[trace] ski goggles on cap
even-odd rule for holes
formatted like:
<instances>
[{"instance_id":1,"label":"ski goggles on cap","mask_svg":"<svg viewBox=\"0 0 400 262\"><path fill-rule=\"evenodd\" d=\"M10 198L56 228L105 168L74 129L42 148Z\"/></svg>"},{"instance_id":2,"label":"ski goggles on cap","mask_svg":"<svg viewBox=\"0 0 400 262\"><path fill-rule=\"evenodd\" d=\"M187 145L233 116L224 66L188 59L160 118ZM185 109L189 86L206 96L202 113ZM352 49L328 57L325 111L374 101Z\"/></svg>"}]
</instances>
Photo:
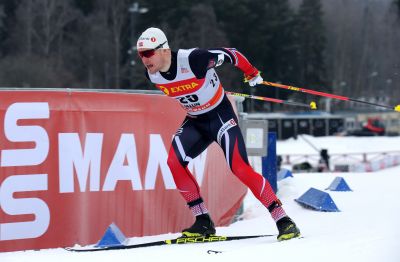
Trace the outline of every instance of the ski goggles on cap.
<instances>
[{"instance_id":1,"label":"ski goggles on cap","mask_svg":"<svg viewBox=\"0 0 400 262\"><path fill-rule=\"evenodd\" d=\"M165 42L157 46L153 49L151 49L143 51L138 51L139 56L142 58L144 57L149 58L153 56L154 56L156 50L162 48L163 46L167 41L165 41Z\"/></svg>"}]
</instances>

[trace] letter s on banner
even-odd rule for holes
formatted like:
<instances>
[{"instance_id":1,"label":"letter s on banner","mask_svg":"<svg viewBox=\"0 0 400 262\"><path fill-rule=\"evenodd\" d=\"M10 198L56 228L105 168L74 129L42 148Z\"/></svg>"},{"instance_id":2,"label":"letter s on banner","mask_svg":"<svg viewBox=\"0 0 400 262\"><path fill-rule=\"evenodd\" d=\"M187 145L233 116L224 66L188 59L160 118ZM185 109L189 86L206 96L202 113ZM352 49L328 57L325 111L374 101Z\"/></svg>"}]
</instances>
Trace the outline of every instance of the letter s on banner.
<instances>
[{"instance_id":1,"label":"letter s on banner","mask_svg":"<svg viewBox=\"0 0 400 262\"><path fill-rule=\"evenodd\" d=\"M34 102L30 103L15 103L9 106L6 112L4 122L4 131L7 139L12 142L35 142L35 148L29 149L6 149L2 151L1 166L5 167L12 166L32 166L41 164L47 157L49 149L49 138L45 128L38 126L19 126L16 121L23 119L48 119L50 110L48 103L38 102Z\"/></svg>"},{"instance_id":2,"label":"letter s on banner","mask_svg":"<svg viewBox=\"0 0 400 262\"><path fill-rule=\"evenodd\" d=\"M48 229L50 221L50 212L47 204L43 200L36 198L21 198L19 199L13 198L13 194L17 192L48 190L47 175L45 174L36 174L34 175L21 175L11 176L5 179L0 188L0 205L4 212L10 215L15 215L34 214L35 218L33 221L24 222L4 223L0 223L0 240L12 240L21 239L36 238L44 234Z\"/></svg>"}]
</instances>

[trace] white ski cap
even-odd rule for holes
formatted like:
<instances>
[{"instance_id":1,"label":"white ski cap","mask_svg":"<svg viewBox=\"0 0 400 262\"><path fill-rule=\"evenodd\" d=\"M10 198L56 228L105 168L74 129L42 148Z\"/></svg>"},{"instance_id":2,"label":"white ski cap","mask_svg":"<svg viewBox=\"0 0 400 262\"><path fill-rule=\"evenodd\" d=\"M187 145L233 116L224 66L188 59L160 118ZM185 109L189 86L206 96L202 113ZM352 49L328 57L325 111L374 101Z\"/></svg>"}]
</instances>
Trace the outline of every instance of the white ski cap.
<instances>
[{"instance_id":1,"label":"white ski cap","mask_svg":"<svg viewBox=\"0 0 400 262\"><path fill-rule=\"evenodd\" d=\"M169 49L168 41L166 36L163 31L158 28L157 28L152 27L147 29L142 33L137 42L137 49L141 48L152 49L156 48L157 47L162 44L164 44L159 48L164 49Z\"/></svg>"}]
</instances>

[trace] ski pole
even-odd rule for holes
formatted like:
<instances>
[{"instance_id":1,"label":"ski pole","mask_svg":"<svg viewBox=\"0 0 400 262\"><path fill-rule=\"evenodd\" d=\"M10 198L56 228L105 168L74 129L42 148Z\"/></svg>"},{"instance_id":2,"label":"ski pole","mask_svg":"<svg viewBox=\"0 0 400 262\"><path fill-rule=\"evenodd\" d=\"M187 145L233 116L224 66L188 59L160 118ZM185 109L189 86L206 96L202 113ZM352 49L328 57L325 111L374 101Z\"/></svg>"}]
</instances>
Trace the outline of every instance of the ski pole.
<instances>
[{"instance_id":1,"label":"ski pole","mask_svg":"<svg viewBox=\"0 0 400 262\"><path fill-rule=\"evenodd\" d=\"M276 83L265 81L263 81L262 84L276 87L293 91L306 93L319 96L331 98L345 101L349 101L366 104L384 108L396 111L396 112L400 112L400 104L395 106L390 106L374 103L356 99L348 97L317 91L308 89L302 88Z\"/></svg>"},{"instance_id":2,"label":"ski pole","mask_svg":"<svg viewBox=\"0 0 400 262\"><path fill-rule=\"evenodd\" d=\"M290 101L272 98L260 96L251 95L247 94L232 92L226 92L227 94L235 96L238 96L251 99L260 100L269 102L278 103L289 105L305 107L315 110L317 109L316 103L313 101L309 104L297 102Z\"/></svg>"}]
</instances>

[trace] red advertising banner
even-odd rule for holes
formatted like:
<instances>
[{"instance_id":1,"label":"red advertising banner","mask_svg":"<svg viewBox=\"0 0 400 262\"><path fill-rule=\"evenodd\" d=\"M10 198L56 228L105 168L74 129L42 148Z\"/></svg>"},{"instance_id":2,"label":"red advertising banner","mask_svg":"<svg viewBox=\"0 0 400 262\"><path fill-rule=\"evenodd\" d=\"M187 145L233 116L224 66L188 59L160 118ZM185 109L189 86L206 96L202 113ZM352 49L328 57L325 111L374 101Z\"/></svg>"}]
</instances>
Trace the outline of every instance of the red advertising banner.
<instances>
[{"instance_id":1,"label":"red advertising banner","mask_svg":"<svg viewBox=\"0 0 400 262\"><path fill-rule=\"evenodd\" d=\"M186 114L173 99L160 95L66 91L3 91L0 95L0 251L9 251L72 246L76 244L84 245L97 242L113 221L127 237L152 235L179 231L193 223L193 216L177 190L166 161L172 137ZM247 190L230 171L218 146L214 144L190 163L189 168L197 179L210 212L217 225L228 225L240 205Z\"/></svg>"}]
</instances>

